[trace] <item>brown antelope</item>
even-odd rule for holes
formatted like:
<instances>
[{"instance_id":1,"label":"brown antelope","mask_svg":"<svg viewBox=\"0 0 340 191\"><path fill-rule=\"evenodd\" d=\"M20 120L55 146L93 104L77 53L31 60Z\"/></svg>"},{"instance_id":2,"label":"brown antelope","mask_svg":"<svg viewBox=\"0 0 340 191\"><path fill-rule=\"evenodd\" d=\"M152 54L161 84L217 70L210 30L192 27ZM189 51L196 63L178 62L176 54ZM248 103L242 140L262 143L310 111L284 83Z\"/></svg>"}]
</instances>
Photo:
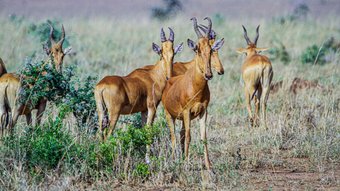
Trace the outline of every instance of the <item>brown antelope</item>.
<instances>
[{"instance_id":1,"label":"brown antelope","mask_svg":"<svg viewBox=\"0 0 340 191\"><path fill-rule=\"evenodd\" d=\"M169 27L170 33L168 41L166 38L163 29L161 29L160 38L161 36L161 47L154 43L153 43L152 48L161 58L152 66L149 65L135 70L126 76L106 76L96 85L94 91L95 97L99 120L99 131L103 140L106 140L107 136L111 135L114 129L118 119L121 114L125 115L140 112L142 113L142 119L144 123L146 118L146 125L151 125L154 119L157 107L161 99L161 96L167 80L172 76L173 64L174 55L181 51L183 47L183 42L174 49L173 45L174 41L174 31ZM103 122L107 114L109 126L107 131ZM146 160L148 161L148 156L146 156Z\"/></svg>"},{"instance_id":2,"label":"brown antelope","mask_svg":"<svg viewBox=\"0 0 340 191\"><path fill-rule=\"evenodd\" d=\"M19 115L25 115L26 117L27 124L31 124L32 120L31 114L32 110L36 109L38 110L36 116L37 122L35 123L40 124L43 113L46 107L47 100L44 98L38 101L37 105L32 107L30 103L22 104L17 103L18 98L18 94L21 88L20 76L12 73L4 73L0 78L0 104L1 128L4 129L8 125L8 121L10 122L8 126L12 129L15 125ZM51 48L48 48L47 45L43 47L47 54L52 56L54 60L55 66L57 71L61 72L64 55L70 53L71 47L68 48L63 51L62 47L65 37L65 31L62 25L62 36L59 42L55 42L53 39L53 28L50 24L50 34ZM9 121L8 117L10 111L12 114L12 119ZM0 64L3 66L0 68L5 68L3 64ZM6 68L1 70L6 71Z\"/></svg>"},{"instance_id":3,"label":"brown antelope","mask_svg":"<svg viewBox=\"0 0 340 191\"><path fill-rule=\"evenodd\" d=\"M194 66L188 69L185 74L171 78L168 82L163 92L162 101L165 111L166 118L169 126L172 144L172 156L174 157L176 147L175 124L176 119L182 120L184 123L184 129L181 130L181 140L182 150L187 160L189 160L189 145L191 140L190 131L190 124L192 120L199 116L200 120L200 125L201 139L204 144L205 164L207 169L211 169L211 163L209 159L206 135L206 129L207 109L210 99L210 93L208 85L208 80L212 79L213 75L211 71L211 62L212 52L218 50L223 44L223 39L216 41L211 47L208 36L203 36L198 29L196 18L192 18L194 29L198 37L198 41L196 45L192 40L188 39L188 45L195 53ZM211 20L208 18L204 18L209 21L208 29L209 33L211 29Z\"/></svg>"},{"instance_id":4,"label":"brown antelope","mask_svg":"<svg viewBox=\"0 0 340 191\"><path fill-rule=\"evenodd\" d=\"M257 27L256 32L256 36L253 43L251 42L247 34L246 28L242 25L244 32L244 37L247 43L247 48L240 48L237 52L246 54L246 58L242 66L242 77L244 84L245 97L250 121L252 126L257 123L257 120L259 116L260 104L261 102L262 112L262 116L266 126L266 106L270 90L270 87L273 76L273 72L271 63L267 56L258 54L262 51L268 50L265 48L257 48L257 41L259 37L259 26ZM255 114L253 118L252 114L251 107L251 102L255 96Z\"/></svg>"}]
</instances>

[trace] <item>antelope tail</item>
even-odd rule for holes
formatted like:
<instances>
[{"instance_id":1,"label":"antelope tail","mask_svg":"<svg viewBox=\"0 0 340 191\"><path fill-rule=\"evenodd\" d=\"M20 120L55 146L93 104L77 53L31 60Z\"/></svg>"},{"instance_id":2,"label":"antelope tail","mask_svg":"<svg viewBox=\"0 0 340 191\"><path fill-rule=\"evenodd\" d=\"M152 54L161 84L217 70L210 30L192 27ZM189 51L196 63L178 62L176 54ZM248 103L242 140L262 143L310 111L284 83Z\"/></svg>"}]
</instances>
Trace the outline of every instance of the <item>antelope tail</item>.
<instances>
[{"instance_id":1,"label":"antelope tail","mask_svg":"<svg viewBox=\"0 0 340 191\"><path fill-rule=\"evenodd\" d=\"M107 108L104 100L103 93L103 91L106 89L101 89L103 90L95 91L96 104L98 113L98 115L102 115L102 119L101 123L102 125L102 131L106 127L108 123L107 115L107 111L106 107Z\"/></svg>"}]
</instances>

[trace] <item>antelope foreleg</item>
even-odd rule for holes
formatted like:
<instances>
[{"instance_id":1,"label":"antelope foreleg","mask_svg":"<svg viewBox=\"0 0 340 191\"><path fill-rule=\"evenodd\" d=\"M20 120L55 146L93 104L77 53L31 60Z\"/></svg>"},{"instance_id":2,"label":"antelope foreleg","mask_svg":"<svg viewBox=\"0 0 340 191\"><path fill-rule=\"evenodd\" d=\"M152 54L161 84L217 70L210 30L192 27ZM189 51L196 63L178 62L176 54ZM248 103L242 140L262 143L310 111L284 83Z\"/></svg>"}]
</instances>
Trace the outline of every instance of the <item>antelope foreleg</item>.
<instances>
[{"instance_id":1,"label":"antelope foreleg","mask_svg":"<svg viewBox=\"0 0 340 191\"><path fill-rule=\"evenodd\" d=\"M166 109L164 109L166 118L170 132L170 136L172 149L172 158L175 159L176 143L175 126L175 120L171 115Z\"/></svg>"},{"instance_id":2,"label":"antelope foreleg","mask_svg":"<svg viewBox=\"0 0 340 191\"><path fill-rule=\"evenodd\" d=\"M210 170L212 165L211 164L209 157L207 142L207 132L206 127L207 113L207 109L205 112L200 115L200 126L201 142L203 143L204 151L205 165L208 170Z\"/></svg>"},{"instance_id":3,"label":"antelope foreleg","mask_svg":"<svg viewBox=\"0 0 340 191\"><path fill-rule=\"evenodd\" d=\"M190 128L190 123L191 121L190 116L190 112L188 111L183 111L183 117L185 132L185 147L184 149L185 157L189 162L189 146L191 141Z\"/></svg>"},{"instance_id":4,"label":"antelope foreleg","mask_svg":"<svg viewBox=\"0 0 340 191\"><path fill-rule=\"evenodd\" d=\"M148 110L147 120L147 124L145 125L150 126L151 126L154 120L156 111L155 107L149 107ZM146 153L145 160L148 165L150 162L150 153L151 151L150 146L148 143L146 146ZM151 139L154 137L149 137L149 139Z\"/></svg>"}]
</instances>

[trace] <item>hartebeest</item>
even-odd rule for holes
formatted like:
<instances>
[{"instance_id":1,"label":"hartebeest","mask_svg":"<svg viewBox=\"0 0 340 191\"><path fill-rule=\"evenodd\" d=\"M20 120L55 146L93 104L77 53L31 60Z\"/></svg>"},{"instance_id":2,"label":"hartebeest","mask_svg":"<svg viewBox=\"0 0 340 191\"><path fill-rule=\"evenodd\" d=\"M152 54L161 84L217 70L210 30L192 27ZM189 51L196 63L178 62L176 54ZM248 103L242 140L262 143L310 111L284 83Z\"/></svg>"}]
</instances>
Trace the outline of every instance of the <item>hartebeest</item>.
<instances>
[{"instance_id":1,"label":"hartebeest","mask_svg":"<svg viewBox=\"0 0 340 191\"><path fill-rule=\"evenodd\" d=\"M15 125L19 115L25 115L26 117L27 124L31 124L32 120L31 113L32 110L37 109L37 124L40 124L43 113L46 107L47 99L43 98L38 101L37 105L33 106L29 103L22 104L18 103L18 98L21 87L20 76L16 74L12 73L4 73L0 78L0 106L1 126L3 130L7 126L9 121L9 127L12 129ZM48 48L46 44L43 47L46 53L53 58L56 70L61 72L64 55L68 54L72 48L69 47L63 51L62 46L65 39L65 31L62 25L62 34L61 38L58 42L54 42L53 35L54 28L50 24L50 34L51 48ZM9 113L10 111L12 114L12 118L8 121ZM4 64L1 64L3 69L0 70L6 71Z\"/></svg>"},{"instance_id":2,"label":"hartebeest","mask_svg":"<svg viewBox=\"0 0 340 191\"><path fill-rule=\"evenodd\" d=\"M193 58L191 61L187 62L175 62L173 68L173 76L183 75L188 69L194 66L195 62L195 61ZM212 50L211 61L211 65L214 70L216 70L219 75L223 75L224 73L224 69L222 64L219 58L218 51L219 50ZM198 26L208 37L210 46L211 46L215 43L216 39L216 33L212 28L209 33L207 26L201 25L199 26ZM222 45L220 46L223 46L224 40L223 38L221 41ZM210 22L211 22L211 20L207 20Z\"/></svg>"},{"instance_id":3,"label":"hartebeest","mask_svg":"<svg viewBox=\"0 0 340 191\"><path fill-rule=\"evenodd\" d=\"M178 119L184 121L184 129L181 130L181 140L182 150L187 160L189 159L189 146L191 138L190 133L191 120L199 116L200 119L201 139L204 145L205 163L207 169L211 169L211 163L209 159L206 135L206 129L207 109L210 99L210 93L208 85L208 80L212 79L213 75L211 69L211 62L212 52L218 50L223 44L223 39L217 41L211 46L207 35L203 36L198 29L196 18L192 18L194 29L198 37L198 41L197 45L192 40L188 39L188 45L195 53L194 66L188 69L185 74L171 78L168 82L163 92L162 101L165 111L166 118L170 129L173 153L173 158L176 147L175 124L175 120ZM208 32L205 34L209 34L211 29L211 21L208 17L204 19L209 21Z\"/></svg>"},{"instance_id":4,"label":"hartebeest","mask_svg":"<svg viewBox=\"0 0 340 191\"><path fill-rule=\"evenodd\" d=\"M144 122L146 117L146 125L152 125L155 115L156 109L160 102L162 93L167 81L172 75L174 55L181 51L183 47L183 43L179 44L176 48L173 47L174 39L174 31L169 27L170 35L167 41L163 29L161 29L160 38L161 36L161 47L153 43L152 48L161 58L152 66L149 65L135 70L126 76L106 76L96 85L94 91L99 120L99 132L101 133L101 137L104 141L109 135L111 135L118 119L121 114L125 115L140 112L142 113L142 118ZM103 122L106 116L108 114L109 125L108 129L103 126ZM148 156L145 157L148 161Z\"/></svg>"},{"instance_id":5,"label":"hartebeest","mask_svg":"<svg viewBox=\"0 0 340 191\"><path fill-rule=\"evenodd\" d=\"M257 27L256 32L256 36L253 43L248 37L246 28L242 25L244 32L244 37L247 44L247 48L240 48L237 52L246 54L246 58L242 66L242 77L244 84L245 97L250 121L251 125L257 124L257 120L259 116L260 104L261 102L262 112L262 116L266 126L266 106L270 90L270 87L273 76L273 71L271 63L267 56L258 54L262 51L268 50L265 48L257 48L257 43L259 36L259 26ZM251 107L251 102L255 96L255 114L253 117Z\"/></svg>"}]
</instances>

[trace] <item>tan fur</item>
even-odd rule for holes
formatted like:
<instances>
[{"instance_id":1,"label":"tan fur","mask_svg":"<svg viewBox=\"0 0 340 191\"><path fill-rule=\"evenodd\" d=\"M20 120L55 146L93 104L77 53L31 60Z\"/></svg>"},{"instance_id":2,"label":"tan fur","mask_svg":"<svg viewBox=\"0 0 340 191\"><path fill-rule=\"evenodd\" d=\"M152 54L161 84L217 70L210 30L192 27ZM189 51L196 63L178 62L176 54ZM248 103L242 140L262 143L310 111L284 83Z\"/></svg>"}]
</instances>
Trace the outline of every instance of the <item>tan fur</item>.
<instances>
[{"instance_id":1,"label":"tan fur","mask_svg":"<svg viewBox=\"0 0 340 191\"><path fill-rule=\"evenodd\" d=\"M26 120L28 125L32 123L32 119L31 114L32 110L37 109L36 123L39 125L41 121L42 116L47 104L47 100L44 98L38 101L37 105L30 107L31 104L28 103L24 104L18 104L18 94L20 90L21 86L20 80L20 76L16 75L12 73L6 73L1 76L0 79L0 121L2 132L6 128L7 124L11 130L12 130L16 123L19 116L24 115L26 116ZM52 40L52 46L49 50L47 47L43 47L48 54L52 54L54 61L56 69L60 71L65 53L62 48L62 40L56 43ZM9 120L9 111L12 115L11 120ZM5 68L2 62L0 69L1 68ZM53 29L50 30L53 32Z\"/></svg>"},{"instance_id":2,"label":"tan fur","mask_svg":"<svg viewBox=\"0 0 340 191\"><path fill-rule=\"evenodd\" d=\"M175 120L177 119L182 120L184 124L184 129L182 126L181 135L181 140L182 150L185 155L186 159L189 159L189 146L191 138L190 133L191 120L199 116L201 123L201 139L204 144L205 162L206 168L211 169L211 163L209 159L206 135L206 126L205 126L207 115L207 109L210 99L210 93L206 77L210 78L212 77L211 68L211 48L207 38L200 38L198 42L198 51L201 54L196 54L194 61L194 66L189 68L184 75L174 77L169 80L163 92L162 101L164 107L167 120L170 129L173 153L173 158L176 146L175 125Z\"/></svg>"}]
</instances>

